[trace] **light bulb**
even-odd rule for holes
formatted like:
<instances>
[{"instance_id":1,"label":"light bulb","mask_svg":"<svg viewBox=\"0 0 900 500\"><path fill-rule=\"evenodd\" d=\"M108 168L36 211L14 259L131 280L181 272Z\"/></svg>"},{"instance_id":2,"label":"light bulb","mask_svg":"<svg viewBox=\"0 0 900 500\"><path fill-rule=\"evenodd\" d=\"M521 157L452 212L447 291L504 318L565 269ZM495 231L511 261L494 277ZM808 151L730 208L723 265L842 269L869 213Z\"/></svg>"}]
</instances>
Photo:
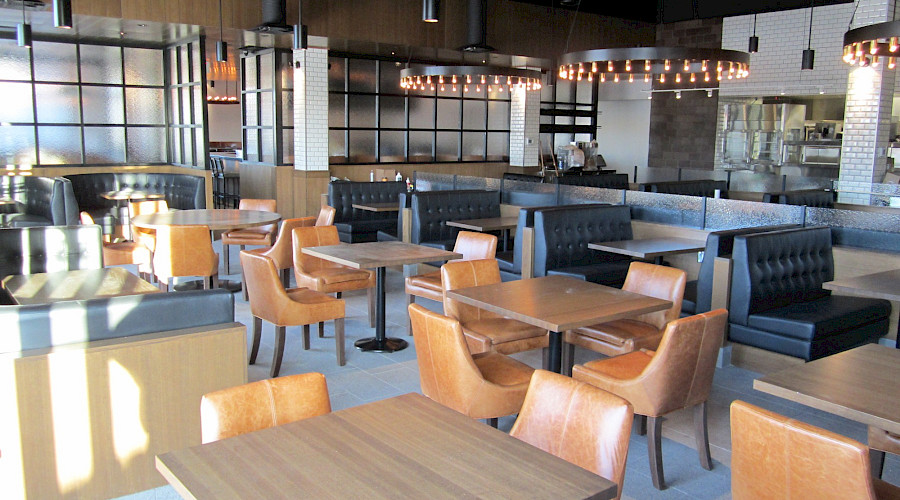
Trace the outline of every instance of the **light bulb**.
<instances>
[{"instance_id":1,"label":"light bulb","mask_svg":"<svg viewBox=\"0 0 900 500\"><path fill-rule=\"evenodd\" d=\"M685 59L684 64L684 72L686 72L690 71L690 61L687 59Z\"/></svg>"},{"instance_id":2,"label":"light bulb","mask_svg":"<svg viewBox=\"0 0 900 500\"><path fill-rule=\"evenodd\" d=\"M601 73L600 75L600 79L601 83L606 81L605 73Z\"/></svg>"},{"instance_id":3,"label":"light bulb","mask_svg":"<svg viewBox=\"0 0 900 500\"><path fill-rule=\"evenodd\" d=\"M634 80L634 76L633 74L629 74L629 83L632 83Z\"/></svg>"},{"instance_id":4,"label":"light bulb","mask_svg":"<svg viewBox=\"0 0 900 500\"><path fill-rule=\"evenodd\" d=\"M677 83L681 83L681 73L677 73L675 78L675 82Z\"/></svg>"},{"instance_id":5,"label":"light bulb","mask_svg":"<svg viewBox=\"0 0 900 500\"><path fill-rule=\"evenodd\" d=\"M619 74L617 73L615 73L614 78L614 82L617 83L619 82Z\"/></svg>"},{"instance_id":6,"label":"light bulb","mask_svg":"<svg viewBox=\"0 0 900 500\"><path fill-rule=\"evenodd\" d=\"M631 60L626 60L625 64L625 68L626 72L630 72L632 68L631 67Z\"/></svg>"},{"instance_id":7,"label":"light bulb","mask_svg":"<svg viewBox=\"0 0 900 500\"><path fill-rule=\"evenodd\" d=\"M693 83L696 81L695 75L696 74L692 73L690 75L690 82Z\"/></svg>"},{"instance_id":8,"label":"light bulb","mask_svg":"<svg viewBox=\"0 0 900 500\"><path fill-rule=\"evenodd\" d=\"M611 59L608 63L607 68L608 72L613 72L614 70L614 64L612 60Z\"/></svg>"},{"instance_id":9,"label":"light bulb","mask_svg":"<svg viewBox=\"0 0 900 500\"><path fill-rule=\"evenodd\" d=\"M591 71L592 73L596 73L598 70L598 65L596 61L594 62L592 62Z\"/></svg>"},{"instance_id":10,"label":"light bulb","mask_svg":"<svg viewBox=\"0 0 900 500\"><path fill-rule=\"evenodd\" d=\"M667 58L664 62L664 67L665 71L669 71L670 69L670 62Z\"/></svg>"},{"instance_id":11,"label":"light bulb","mask_svg":"<svg viewBox=\"0 0 900 500\"><path fill-rule=\"evenodd\" d=\"M645 60L644 70L647 72L651 71L651 61L649 60Z\"/></svg>"}]
</instances>

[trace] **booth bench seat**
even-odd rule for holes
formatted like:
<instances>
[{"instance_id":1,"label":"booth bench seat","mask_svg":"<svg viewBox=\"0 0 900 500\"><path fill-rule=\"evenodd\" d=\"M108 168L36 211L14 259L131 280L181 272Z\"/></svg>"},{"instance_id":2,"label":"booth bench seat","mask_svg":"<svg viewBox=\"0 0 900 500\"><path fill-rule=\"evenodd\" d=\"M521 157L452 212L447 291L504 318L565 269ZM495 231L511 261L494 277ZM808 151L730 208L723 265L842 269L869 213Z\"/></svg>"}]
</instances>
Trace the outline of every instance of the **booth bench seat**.
<instances>
[{"instance_id":1,"label":"booth bench seat","mask_svg":"<svg viewBox=\"0 0 900 500\"><path fill-rule=\"evenodd\" d=\"M352 204L387 203L398 203L398 194L407 192L405 182L390 181L384 182L368 182L332 181L328 188L328 197L329 205L335 208L334 226L337 228L340 241L347 243L355 243L376 241L378 232L381 231L387 234L397 234L397 214L393 212L374 212L353 208Z\"/></svg>"}]
</instances>

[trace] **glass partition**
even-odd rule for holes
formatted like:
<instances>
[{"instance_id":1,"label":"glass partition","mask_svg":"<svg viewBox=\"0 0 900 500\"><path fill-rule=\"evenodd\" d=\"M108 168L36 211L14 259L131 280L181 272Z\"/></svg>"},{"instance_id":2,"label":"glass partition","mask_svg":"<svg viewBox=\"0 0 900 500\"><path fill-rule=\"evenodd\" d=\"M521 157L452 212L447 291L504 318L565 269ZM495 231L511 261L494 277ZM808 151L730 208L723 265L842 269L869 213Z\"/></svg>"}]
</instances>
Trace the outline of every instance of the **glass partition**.
<instances>
[{"instance_id":1,"label":"glass partition","mask_svg":"<svg viewBox=\"0 0 900 500\"><path fill-rule=\"evenodd\" d=\"M243 154L245 160L273 164L293 164L294 148L293 97L293 75L292 54L289 50L279 49L265 49L241 54L241 74L242 132L244 140Z\"/></svg>"},{"instance_id":2,"label":"glass partition","mask_svg":"<svg viewBox=\"0 0 900 500\"><path fill-rule=\"evenodd\" d=\"M632 207L632 218L638 220L684 226L702 228L704 219L703 213L704 209L704 198L700 197L633 191L625 191L625 204Z\"/></svg>"},{"instance_id":3,"label":"glass partition","mask_svg":"<svg viewBox=\"0 0 900 500\"><path fill-rule=\"evenodd\" d=\"M803 224L804 207L798 206L735 200L708 198L706 202L706 209L705 228L711 230L720 230L747 227L789 224Z\"/></svg>"},{"instance_id":4,"label":"glass partition","mask_svg":"<svg viewBox=\"0 0 900 500\"><path fill-rule=\"evenodd\" d=\"M560 204L602 203L614 204L619 205L625 203L626 191L622 190L598 188L583 186L560 185L559 195Z\"/></svg>"},{"instance_id":5,"label":"glass partition","mask_svg":"<svg viewBox=\"0 0 900 500\"><path fill-rule=\"evenodd\" d=\"M900 249L900 214L892 213L885 211L863 211L806 207L805 222L806 226L825 225L832 228L833 244L838 245L854 246L896 252Z\"/></svg>"},{"instance_id":6,"label":"glass partition","mask_svg":"<svg viewBox=\"0 0 900 500\"><path fill-rule=\"evenodd\" d=\"M169 99L169 139L172 146L171 160L173 164L198 168L206 168L209 149L207 131L204 125L207 119L206 112L205 60L204 37L166 47L170 78L167 84Z\"/></svg>"}]
</instances>

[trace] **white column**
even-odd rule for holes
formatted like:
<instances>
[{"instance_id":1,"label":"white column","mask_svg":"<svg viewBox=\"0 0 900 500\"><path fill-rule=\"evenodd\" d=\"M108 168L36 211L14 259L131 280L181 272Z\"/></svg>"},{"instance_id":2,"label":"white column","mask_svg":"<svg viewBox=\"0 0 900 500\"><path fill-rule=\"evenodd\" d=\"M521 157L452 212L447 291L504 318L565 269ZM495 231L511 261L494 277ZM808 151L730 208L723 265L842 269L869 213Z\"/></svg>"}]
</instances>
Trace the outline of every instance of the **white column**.
<instances>
[{"instance_id":1,"label":"white column","mask_svg":"<svg viewBox=\"0 0 900 500\"><path fill-rule=\"evenodd\" d=\"M294 155L295 170L310 171L328 171L329 166L328 161L328 53L326 48L310 48L305 50L294 50Z\"/></svg>"},{"instance_id":2,"label":"white column","mask_svg":"<svg viewBox=\"0 0 900 500\"><path fill-rule=\"evenodd\" d=\"M513 86L511 93L510 116L510 146L509 157L511 166L530 167L539 165L538 156L540 152L538 148L540 114L540 90L527 91L524 87Z\"/></svg>"}]
</instances>

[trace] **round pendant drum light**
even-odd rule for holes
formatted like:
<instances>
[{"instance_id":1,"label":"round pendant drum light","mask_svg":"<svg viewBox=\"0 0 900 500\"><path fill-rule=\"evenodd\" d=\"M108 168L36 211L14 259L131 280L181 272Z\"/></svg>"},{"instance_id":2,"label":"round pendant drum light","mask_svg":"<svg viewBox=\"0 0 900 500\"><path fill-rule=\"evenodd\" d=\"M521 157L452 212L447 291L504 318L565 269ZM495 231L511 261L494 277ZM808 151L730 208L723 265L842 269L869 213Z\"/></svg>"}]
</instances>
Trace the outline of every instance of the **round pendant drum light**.
<instances>
[{"instance_id":1,"label":"round pendant drum light","mask_svg":"<svg viewBox=\"0 0 900 500\"><path fill-rule=\"evenodd\" d=\"M802 56L801 70L814 70L814 61L815 51L811 47L811 41L813 17L814 5L814 0L811 0L809 28L808 41L808 45L807 49L803 49Z\"/></svg>"},{"instance_id":2,"label":"round pendant drum light","mask_svg":"<svg viewBox=\"0 0 900 500\"><path fill-rule=\"evenodd\" d=\"M748 53L757 53L759 49L759 38L756 34L757 14L754 14L753 19L753 34L749 37L748 48Z\"/></svg>"},{"instance_id":3,"label":"round pendant drum light","mask_svg":"<svg viewBox=\"0 0 900 500\"><path fill-rule=\"evenodd\" d=\"M720 80L724 79L745 78L749 75L749 53L731 50L672 47L638 47L631 48L596 49L565 54L560 57L559 79L578 80L599 78L600 82L641 81L648 82L652 80L662 83L671 82L675 83Z\"/></svg>"},{"instance_id":4,"label":"round pendant drum light","mask_svg":"<svg viewBox=\"0 0 900 500\"><path fill-rule=\"evenodd\" d=\"M496 88L500 92L506 90L511 91L515 88L524 88L528 90L539 90L541 86L541 75L540 71L495 66L430 66L414 65L401 71L400 87L409 90L457 90L461 87L465 93L471 89L479 92L483 85L489 92Z\"/></svg>"},{"instance_id":5,"label":"round pendant drum light","mask_svg":"<svg viewBox=\"0 0 900 500\"><path fill-rule=\"evenodd\" d=\"M848 31L844 34L844 46L843 61L852 65L877 67L880 63L886 63L889 69L895 69L897 58L900 58L898 51L900 47L900 21L892 21L865 26Z\"/></svg>"}]
</instances>

